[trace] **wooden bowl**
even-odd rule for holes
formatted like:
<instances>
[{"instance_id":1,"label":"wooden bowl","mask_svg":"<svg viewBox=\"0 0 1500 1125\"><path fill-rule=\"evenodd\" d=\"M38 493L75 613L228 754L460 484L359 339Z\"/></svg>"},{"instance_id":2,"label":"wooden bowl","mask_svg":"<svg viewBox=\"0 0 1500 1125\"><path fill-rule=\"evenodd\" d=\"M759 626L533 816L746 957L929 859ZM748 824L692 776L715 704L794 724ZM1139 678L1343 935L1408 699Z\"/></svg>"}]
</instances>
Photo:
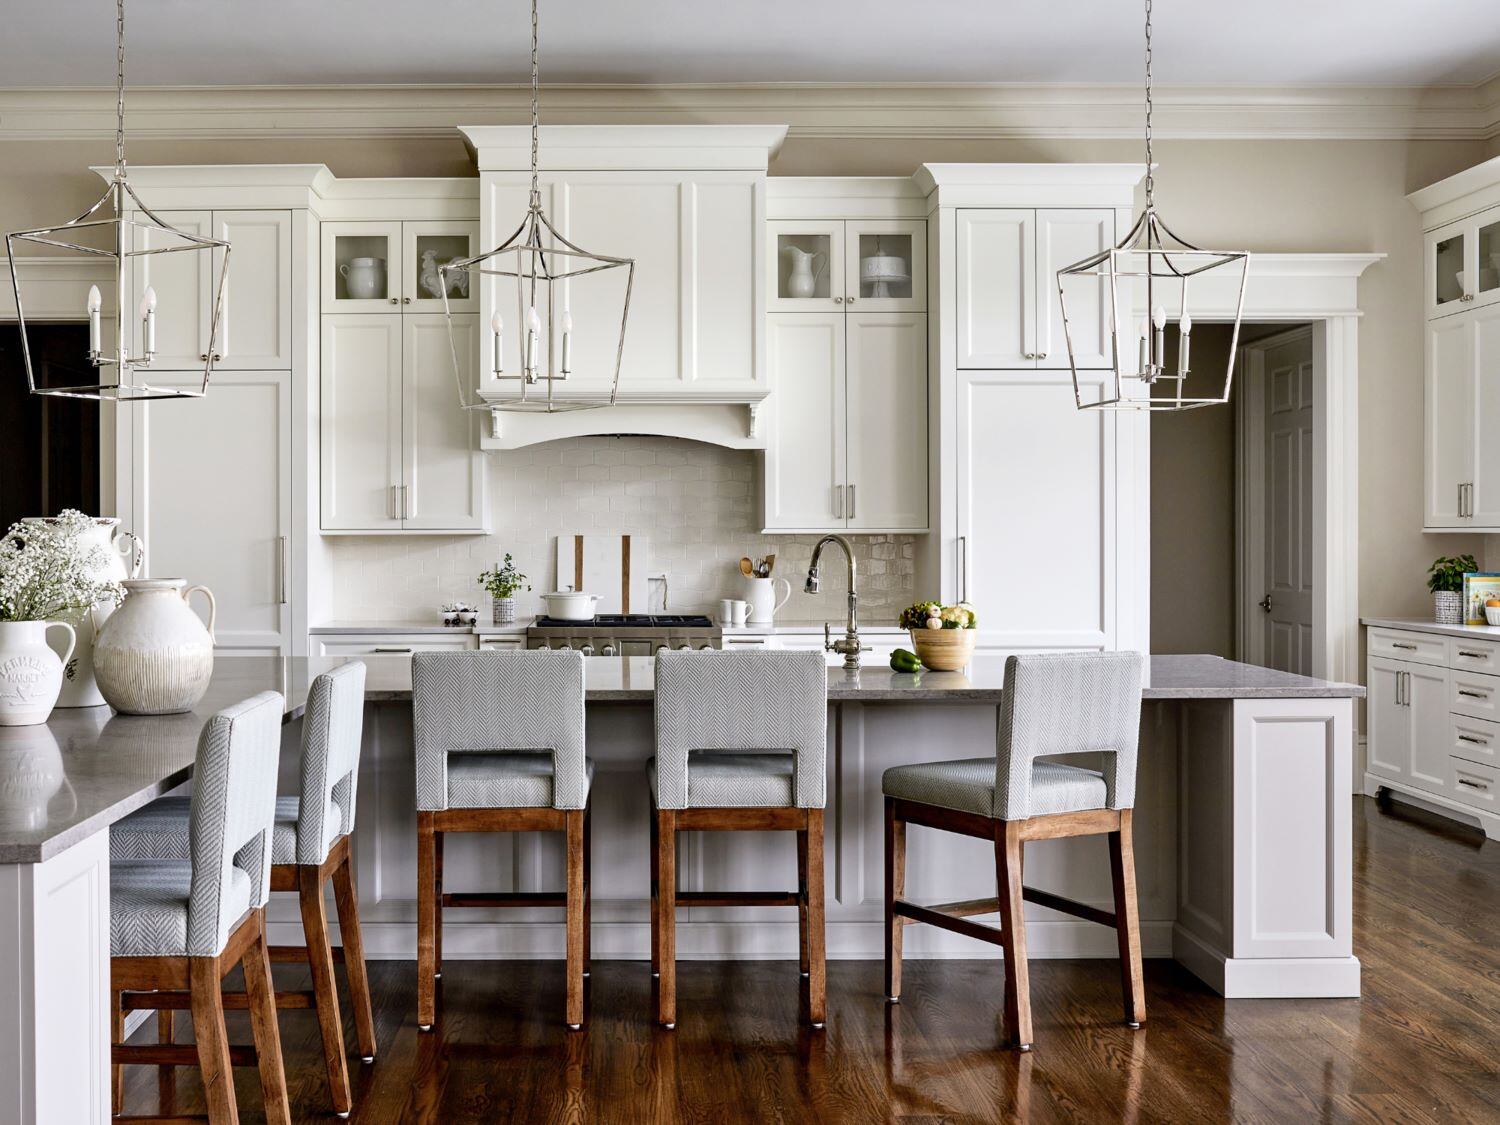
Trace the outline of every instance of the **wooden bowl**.
<instances>
[{"instance_id":1,"label":"wooden bowl","mask_svg":"<svg viewBox=\"0 0 1500 1125\"><path fill-rule=\"evenodd\" d=\"M933 671L956 671L965 667L972 658L977 633L976 629L915 629L909 631L915 653L924 666Z\"/></svg>"}]
</instances>

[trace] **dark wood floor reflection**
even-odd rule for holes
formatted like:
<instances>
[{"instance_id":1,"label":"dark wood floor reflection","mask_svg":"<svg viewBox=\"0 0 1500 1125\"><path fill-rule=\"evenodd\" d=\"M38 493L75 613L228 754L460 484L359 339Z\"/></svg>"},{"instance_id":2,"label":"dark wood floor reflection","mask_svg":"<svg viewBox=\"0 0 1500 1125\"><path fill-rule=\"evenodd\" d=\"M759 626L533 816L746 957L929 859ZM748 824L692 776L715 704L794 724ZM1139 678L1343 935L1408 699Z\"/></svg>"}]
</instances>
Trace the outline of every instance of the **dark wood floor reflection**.
<instances>
[{"instance_id":1,"label":"dark wood floor reflection","mask_svg":"<svg viewBox=\"0 0 1500 1125\"><path fill-rule=\"evenodd\" d=\"M414 964L372 962L380 1061L354 1068L355 1122L733 1122L1250 1121L1500 1121L1500 849L1476 832L1400 807L1387 816L1361 798L1356 803L1356 944L1364 966L1365 996L1359 1001L1222 1001L1169 961L1146 963L1150 1023L1136 1034L1120 1025L1118 971L1114 961L1037 961L1032 972L1037 1050L1021 1057L1000 1048L1001 976L994 962L908 961L903 1003L883 1003L879 962L829 962L827 1031L813 1033L799 1020L796 963L681 963L677 1031L652 1026L650 976L643 962L594 962L587 1029L570 1035L561 1025L562 962L446 962L436 1033L416 1032ZM281 1025L290 1093L299 1121L329 1120L316 1022L310 1013L284 1012ZM127 1077L127 1112L157 1112L157 1076L138 1068ZM257 1079L252 1068L235 1074L243 1119L261 1121ZM198 1076L183 1070L175 1083L176 1112L202 1112ZM250 1042L243 1014L230 1013L232 1041Z\"/></svg>"}]
</instances>

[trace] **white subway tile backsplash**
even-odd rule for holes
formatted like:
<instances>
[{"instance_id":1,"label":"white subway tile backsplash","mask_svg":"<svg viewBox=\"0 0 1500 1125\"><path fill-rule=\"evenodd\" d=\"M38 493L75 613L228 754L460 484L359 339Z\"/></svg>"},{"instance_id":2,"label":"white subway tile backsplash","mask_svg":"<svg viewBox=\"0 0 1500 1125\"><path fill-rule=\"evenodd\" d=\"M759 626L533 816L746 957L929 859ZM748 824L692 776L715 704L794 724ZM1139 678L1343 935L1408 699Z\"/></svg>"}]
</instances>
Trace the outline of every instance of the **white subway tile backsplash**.
<instances>
[{"instance_id":1,"label":"white subway tile backsplash","mask_svg":"<svg viewBox=\"0 0 1500 1125\"><path fill-rule=\"evenodd\" d=\"M334 618L354 621L431 622L444 602L461 599L486 604L476 575L509 552L531 580L532 592L518 596L522 615L540 611L539 593L556 588L555 536L582 533L640 535L651 542L650 574L667 573L673 612L716 612L718 599L740 593L739 558L777 553L776 575L792 582L793 592L779 619L790 621L841 620L844 612L844 567L841 555L826 556L821 595L804 594L802 587L815 536L760 535L754 507L755 454L659 436L577 438L486 455L493 533L485 537L340 537L327 540L333 563ZM913 536L851 535L860 568L862 622L887 624L915 597L913 587L915 544Z\"/></svg>"}]
</instances>

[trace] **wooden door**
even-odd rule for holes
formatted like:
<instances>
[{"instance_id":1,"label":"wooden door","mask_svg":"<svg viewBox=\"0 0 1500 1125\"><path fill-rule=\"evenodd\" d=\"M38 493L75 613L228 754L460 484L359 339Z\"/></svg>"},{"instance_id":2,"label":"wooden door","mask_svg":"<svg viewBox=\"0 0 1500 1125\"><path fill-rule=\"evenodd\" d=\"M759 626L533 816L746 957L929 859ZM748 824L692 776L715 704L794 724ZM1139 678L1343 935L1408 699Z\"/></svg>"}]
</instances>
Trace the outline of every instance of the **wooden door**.
<instances>
[{"instance_id":1,"label":"wooden door","mask_svg":"<svg viewBox=\"0 0 1500 1125\"><path fill-rule=\"evenodd\" d=\"M327 531L362 531L395 530L401 527L399 488L402 482L402 316L398 312L379 316L355 314L322 317L321 427L321 527Z\"/></svg>"},{"instance_id":2,"label":"wooden door","mask_svg":"<svg viewBox=\"0 0 1500 1125\"><path fill-rule=\"evenodd\" d=\"M1038 367L1069 369L1070 363L1056 271L1110 247L1115 239L1115 212L1110 209L1041 209L1036 216L1037 259L1037 363ZM1067 279L1067 308L1076 365L1080 368L1113 368L1112 325L1108 278L1074 276Z\"/></svg>"},{"instance_id":3,"label":"wooden door","mask_svg":"<svg viewBox=\"0 0 1500 1125\"><path fill-rule=\"evenodd\" d=\"M961 369L1012 369L1036 366L1036 280L1035 211L1028 209L961 209L957 211L957 366Z\"/></svg>"},{"instance_id":4,"label":"wooden door","mask_svg":"<svg viewBox=\"0 0 1500 1125\"><path fill-rule=\"evenodd\" d=\"M215 349L220 357L215 366L220 370L279 370L292 368L291 297L291 213L284 210L214 211L213 236L231 243L227 273L224 279L220 327ZM214 271L211 303L220 285L219 270Z\"/></svg>"},{"instance_id":5,"label":"wooden door","mask_svg":"<svg viewBox=\"0 0 1500 1125\"><path fill-rule=\"evenodd\" d=\"M768 363L772 392L763 409L769 412L764 484L764 525L767 530L824 530L845 524L844 491L846 415L845 391L846 351L845 314L841 312L774 314L768 317Z\"/></svg>"},{"instance_id":6,"label":"wooden door","mask_svg":"<svg viewBox=\"0 0 1500 1125\"><path fill-rule=\"evenodd\" d=\"M453 348L457 347L460 370L473 371L478 340L477 315L455 315L453 342L450 346L448 318L441 314L404 314L402 329L402 487L401 502L403 530L481 531L485 524L484 456L478 445L478 415L460 408L454 369Z\"/></svg>"},{"instance_id":7,"label":"wooden door","mask_svg":"<svg viewBox=\"0 0 1500 1125\"><path fill-rule=\"evenodd\" d=\"M1473 478L1475 434L1475 335L1471 316L1463 315L1432 321L1427 326L1427 361L1425 430L1425 525L1430 528L1469 526L1469 493Z\"/></svg>"},{"instance_id":8,"label":"wooden door","mask_svg":"<svg viewBox=\"0 0 1500 1125\"><path fill-rule=\"evenodd\" d=\"M920 313L895 313L852 310L845 315L847 355L846 367L847 469L845 500L846 527L858 531L923 532L927 531L927 315Z\"/></svg>"}]
</instances>

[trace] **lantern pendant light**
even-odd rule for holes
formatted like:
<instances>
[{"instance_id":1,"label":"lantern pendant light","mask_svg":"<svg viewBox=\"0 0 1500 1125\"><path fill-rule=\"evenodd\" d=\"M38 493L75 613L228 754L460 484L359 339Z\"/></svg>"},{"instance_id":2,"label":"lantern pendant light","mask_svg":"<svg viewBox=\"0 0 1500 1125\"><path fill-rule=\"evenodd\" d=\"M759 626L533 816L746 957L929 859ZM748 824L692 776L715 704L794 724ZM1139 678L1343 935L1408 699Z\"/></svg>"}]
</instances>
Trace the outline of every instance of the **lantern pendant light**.
<instances>
[{"instance_id":1,"label":"lantern pendant light","mask_svg":"<svg viewBox=\"0 0 1500 1125\"><path fill-rule=\"evenodd\" d=\"M124 0L117 0L116 160L113 176L104 194L83 214L58 226L9 233L5 237L17 309L23 364L30 394L122 402L203 397L217 359L230 243L180 230L158 217L142 202L127 179L124 125ZM79 386L38 386L28 343L22 279L27 259L16 255L16 244L25 242L111 260L117 313L107 348L103 330L103 295L92 285L84 308L89 324L88 362L98 371L98 383ZM140 297L134 326L124 301L130 289L126 272L137 259L144 265L156 254L189 252L209 254L209 276L216 277L208 343L200 357L203 363L201 380L190 386L155 387L140 379L155 359L158 315L197 319L197 308L158 309L158 296L149 284L149 269L136 270L136 281L148 282ZM100 217L109 209L113 217Z\"/></svg>"},{"instance_id":2,"label":"lantern pendant light","mask_svg":"<svg viewBox=\"0 0 1500 1125\"><path fill-rule=\"evenodd\" d=\"M516 231L506 241L485 253L438 267L460 404L464 409L530 413L559 413L614 405L617 399L635 263L633 259L586 251L560 234L542 210L539 182L539 89L537 0L531 0L531 106L530 189L528 207ZM459 335L472 329L456 322L449 304L450 277L463 278L469 271L514 280L520 362L518 371L505 371L503 337L506 326L500 303L509 301L505 282L496 285L491 325L493 341L489 380L495 384L515 384L514 388L471 397L465 383L478 372L466 372L460 361ZM566 385L575 375L574 325L568 302L578 278L623 269L624 281L618 336L613 345L613 372L607 396L601 392L567 394ZM586 362L609 362L606 355L584 357ZM602 302L589 301L590 311L601 307Z\"/></svg>"},{"instance_id":3,"label":"lantern pendant light","mask_svg":"<svg viewBox=\"0 0 1500 1125\"><path fill-rule=\"evenodd\" d=\"M1145 207L1132 229L1118 245L1057 270L1058 292L1078 409L1177 411L1225 403L1229 400L1250 256L1248 252L1207 250L1178 238L1162 221L1155 206L1152 119L1152 0L1145 1L1145 132L1146 154ZM1111 369L1099 397L1084 398L1069 312L1069 295L1071 279L1083 279L1071 293L1076 304L1098 306L1097 287L1105 286L1110 307ZM1226 353L1210 356L1202 346L1191 347L1193 323L1189 281L1210 273L1237 287L1236 311ZM1179 324L1179 344L1174 363L1168 360L1165 329L1170 320ZM1137 318L1121 314L1122 300L1127 308L1144 296L1143 313ZM1128 380L1142 385L1127 391Z\"/></svg>"}]
</instances>

